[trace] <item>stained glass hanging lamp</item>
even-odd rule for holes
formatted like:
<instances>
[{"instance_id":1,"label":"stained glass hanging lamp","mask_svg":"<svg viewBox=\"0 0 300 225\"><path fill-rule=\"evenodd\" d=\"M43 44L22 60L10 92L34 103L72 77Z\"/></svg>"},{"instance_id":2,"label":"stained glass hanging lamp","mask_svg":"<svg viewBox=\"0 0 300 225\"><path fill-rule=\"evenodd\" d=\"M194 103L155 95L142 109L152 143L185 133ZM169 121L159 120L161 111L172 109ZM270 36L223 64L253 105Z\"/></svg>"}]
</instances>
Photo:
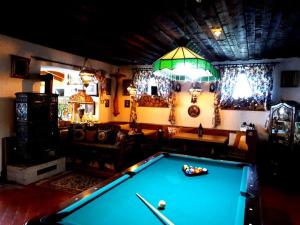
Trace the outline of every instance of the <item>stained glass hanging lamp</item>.
<instances>
[{"instance_id":1,"label":"stained glass hanging lamp","mask_svg":"<svg viewBox=\"0 0 300 225\"><path fill-rule=\"evenodd\" d=\"M207 81L215 81L220 79L219 73L211 63L191 50L185 47L177 47L177 48L166 54L157 60L153 64L153 73L157 76L165 77L171 80L182 81L202 82Z\"/></svg>"},{"instance_id":2,"label":"stained glass hanging lamp","mask_svg":"<svg viewBox=\"0 0 300 225\"><path fill-rule=\"evenodd\" d=\"M220 79L220 76L218 72L211 63L185 46L188 42L189 38L188 39L186 30L187 18L187 0L184 0L184 26L183 28L184 34L181 38L181 40L176 40L181 42L179 46L170 52L158 59L153 63L153 71L154 75L167 78L171 80L182 81L202 82L207 81L215 81Z\"/></svg>"}]
</instances>

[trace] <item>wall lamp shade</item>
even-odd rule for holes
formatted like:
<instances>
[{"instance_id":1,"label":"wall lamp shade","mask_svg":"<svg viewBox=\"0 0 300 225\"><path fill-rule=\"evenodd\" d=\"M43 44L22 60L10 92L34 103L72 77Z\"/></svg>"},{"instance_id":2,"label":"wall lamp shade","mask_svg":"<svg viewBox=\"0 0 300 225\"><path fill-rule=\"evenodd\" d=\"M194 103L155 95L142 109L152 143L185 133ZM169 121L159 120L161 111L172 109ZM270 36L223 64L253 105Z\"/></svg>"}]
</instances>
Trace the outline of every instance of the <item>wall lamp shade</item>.
<instances>
[{"instance_id":1,"label":"wall lamp shade","mask_svg":"<svg viewBox=\"0 0 300 225\"><path fill-rule=\"evenodd\" d=\"M215 67L209 62L202 57L197 54L189 49L185 47L177 47L177 48L166 54L157 60L153 64L153 71L154 75L169 78L170 80L185 81L201 82L208 81L215 81L220 79L219 73Z\"/></svg>"},{"instance_id":2,"label":"wall lamp shade","mask_svg":"<svg viewBox=\"0 0 300 225\"><path fill-rule=\"evenodd\" d=\"M191 96L191 101L192 103L196 103L197 101L198 96L201 94L202 90L199 84L195 83L196 84L192 84L191 88L189 90L190 93L192 97Z\"/></svg>"},{"instance_id":3,"label":"wall lamp shade","mask_svg":"<svg viewBox=\"0 0 300 225\"><path fill-rule=\"evenodd\" d=\"M70 96L69 103L88 104L93 104L94 102L92 97L88 95L87 95L85 90L78 90L78 93L74 94L75 95Z\"/></svg>"},{"instance_id":4,"label":"wall lamp shade","mask_svg":"<svg viewBox=\"0 0 300 225\"><path fill-rule=\"evenodd\" d=\"M132 84L130 84L127 89L127 90L129 94L129 95L134 97L135 96L137 92L137 88Z\"/></svg>"}]
</instances>

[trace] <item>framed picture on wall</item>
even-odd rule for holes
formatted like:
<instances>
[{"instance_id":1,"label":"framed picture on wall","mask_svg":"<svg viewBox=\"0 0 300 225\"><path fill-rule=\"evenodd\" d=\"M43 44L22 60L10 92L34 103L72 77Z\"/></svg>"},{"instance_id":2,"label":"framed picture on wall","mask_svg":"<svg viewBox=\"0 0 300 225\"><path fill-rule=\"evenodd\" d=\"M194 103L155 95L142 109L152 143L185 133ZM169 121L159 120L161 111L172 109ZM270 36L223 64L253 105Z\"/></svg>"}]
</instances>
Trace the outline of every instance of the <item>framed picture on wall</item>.
<instances>
[{"instance_id":1,"label":"framed picture on wall","mask_svg":"<svg viewBox=\"0 0 300 225\"><path fill-rule=\"evenodd\" d=\"M105 102L105 107L109 107L109 99L106 99Z\"/></svg>"},{"instance_id":2,"label":"framed picture on wall","mask_svg":"<svg viewBox=\"0 0 300 225\"><path fill-rule=\"evenodd\" d=\"M55 94L58 94L58 96L64 96L64 89L55 89Z\"/></svg>"},{"instance_id":3,"label":"framed picture on wall","mask_svg":"<svg viewBox=\"0 0 300 225\"><path fill-rule=\"evenodd\" d=\"M96 103L95 102L92 104L85 104L85 112L90 113L93 115L95 115L95 110L96 106L95 108Z\"/></svg>"},{"instance_id":4,"label":"framed picture on wall","mask_svg":"<svg viewBox=\"0 0 300 225\"><path fill-rule=\"evenodd\" d=\"M20 78L25 79L29 77L29 69L30 59L28 58L23 57L14 55L11 55L11 77L18 78Z\"/></svg>"},{"instance_id":5,"label":"framed picture on wall","mask_svg":"<svg viewBox=\"0 0 300 225\"><path fill-rule=\"evenodd\" d=\"M111 91L112 79L110 78L106 78L105 83L105 87L106 95L111 95Z\"/></svg>"},{"instance_id":6,"label":"framed picture on wall","mask_svg":"<svg viewBox=\"0 0 300 225\"><path fill-rule=\"evenodd\" d=\"M127 89L130 85L132 81L131 79L124 79L123 81L122 88L124 97L125 96L129 96L130 95Z\"/></svg>"},{"instance_id":7,"label":"framed picture on wall","mask_svg":"<svg viewBox=\"0 0 300 225\"><path fill-rule=\"evenodd\" d=\"M130 106L130 100L124 100L124 106L125 108L129 108Z\"/></svg>"},{"instance_id":8,"label":"framed picture on wall","mask_svg":"<svg viewBox=\"0 0 300 225\"><path fill-rule=\"evenodd\" d=\"M86 92L87 95L94 96L98 96L98 83L89 83L88 87L85 88Z\"/></svg>"}]
</instances>

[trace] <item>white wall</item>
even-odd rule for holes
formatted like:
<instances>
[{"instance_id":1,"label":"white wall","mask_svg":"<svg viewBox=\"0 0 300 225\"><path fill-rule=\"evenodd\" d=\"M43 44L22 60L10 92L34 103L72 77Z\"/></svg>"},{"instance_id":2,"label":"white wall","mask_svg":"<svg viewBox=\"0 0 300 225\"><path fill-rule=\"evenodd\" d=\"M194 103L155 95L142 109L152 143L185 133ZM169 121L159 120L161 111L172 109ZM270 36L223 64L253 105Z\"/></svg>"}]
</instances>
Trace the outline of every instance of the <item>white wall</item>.
<instances>
[{"instance_id":1,"label":"white wall","mask_svg":"<svg viewBox=\"0 0 300 225\"><path fill-rule=\"evenodd\" d=\"M24 41L5 36L0 34L0 135L1 143L3 137L10 136L15 133L13 121L14 121L14 101L16 92L30 91L39 92L40 82L35 82L31 80L25 80L17 78L10 78L11 64L10 55L12 54L28 58L31 58L30 67L30 73L39 73L41 65L46 65L64 67L69 68L60 64L34 60L31 56L37 56L45 58L75 65L82 66L84 62L84 57L79 56L60 51ZM105 70L109 73L116 70L115 66L95 60L89 59L89 63L93 68ZM2 169L1 161L2 163L2 144L0 146L0 173ZM108 109L103 111L107 114Z\"/></svg>"},{"instance_id":2,"label":"white wall","mask_svg":"<svg viewBox=\"0 0 300 225\"><path fill-rule=\"evenodd\" d=\"M291 58L288 60L282 60L282 61L277 67L277 73L275 77L274 82L276 89L275 91L274 89L274 101L287 100L291 100L296 101L300 103L300 86L296 87L291 87L281 88L280 85L280 79L281 71L288 70L296 70L300 71L300 58Z\"/></svg>"}]
</instances>

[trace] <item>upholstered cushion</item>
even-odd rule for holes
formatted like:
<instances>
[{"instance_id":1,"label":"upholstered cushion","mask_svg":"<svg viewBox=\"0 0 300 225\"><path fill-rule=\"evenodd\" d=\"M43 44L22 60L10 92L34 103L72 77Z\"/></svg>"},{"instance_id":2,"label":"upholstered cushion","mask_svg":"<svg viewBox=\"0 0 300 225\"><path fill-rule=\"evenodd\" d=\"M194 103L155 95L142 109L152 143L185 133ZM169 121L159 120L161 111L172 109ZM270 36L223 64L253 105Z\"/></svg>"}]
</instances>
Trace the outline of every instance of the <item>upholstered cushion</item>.
<instances>
[{"instance_id":1,"label":"upholstered cushion","mask_svg":"<svg viewBox=\"0 0 300 225\"><path fill-rule=\"evenodd\" d=\"M124 132L120 131L119 130L116 136L116 139L115 144L118 145L119 145L124 142L126 138L126 134Z\"/></svg>"},{"instance_id":2,"label":"upholstered cushion","mask_svg":"<svg viewBox=\"0 0 300 225\"><path fill-rule=\"evenodd\" d=\"M247 151L248 150L248 146L246 142L246 135L241 135L237 148L241 150Z\"/></svg>"},{"instance_id":3,"label":"upholstered cushion","mask_svg":"<svg viewBox=\"0 0 300 225\"><path fill-rule=\"evenodd\" d=\"M125 130L130 130L130 127L128 123L126 124L122 124L120 125L120 129Z\"/></svg>"},{"instance_id":4,"label":"upholstered cushion","mask_svg":"<svg viewBox=\"0 0 300 225\"><path fill-rule=\"evenodd\" d=\"M98 142L101 143L106 143L108 140L108 134L109 130L98 130L97 139Z\"/></svg>"},{"instance_id":5,"label":"upholstered cushion","mask_svg":"<svg viewBox=\"0 0 300 225\"><path fill-rule=\"evenodd\" d=\"M234 142L233 146L236 147L237 147L240 141L241 136L245 135L245 133L243 132L238 131L236 134L235 142Z\"/></svg>"},{"instance_id":6,"label":"upholstered cushion","mask_svg":"<svg viewBox=\"0 0 300 225\"><path fill-rule=\"evenodd\" d=\"M229 137L228 146L233 146L235 142L236 137L236 133L229 133Z\"/></svg>"},{"instance_id":7,"label":"upholstered cushion","mask_svg":"<svg viewBox=\"0 0 300 225\"><path fill-rule=\"evenodd\" d=\"M85 133L83 129L74 129L73 132L73 140L76 141L81 141L85 139Z\"/></svg>"},{"instance_id":8,"label":"upholstered cushion","mask_svg":"<svg viewBox=\"0 0 300 225\"><path fill-rule=\"evenodd\" d=\"M86 130L85 133L85 140L88 142L94 142L96 141L97 131L95 130Z\"/></svg>"}]
</instances>

